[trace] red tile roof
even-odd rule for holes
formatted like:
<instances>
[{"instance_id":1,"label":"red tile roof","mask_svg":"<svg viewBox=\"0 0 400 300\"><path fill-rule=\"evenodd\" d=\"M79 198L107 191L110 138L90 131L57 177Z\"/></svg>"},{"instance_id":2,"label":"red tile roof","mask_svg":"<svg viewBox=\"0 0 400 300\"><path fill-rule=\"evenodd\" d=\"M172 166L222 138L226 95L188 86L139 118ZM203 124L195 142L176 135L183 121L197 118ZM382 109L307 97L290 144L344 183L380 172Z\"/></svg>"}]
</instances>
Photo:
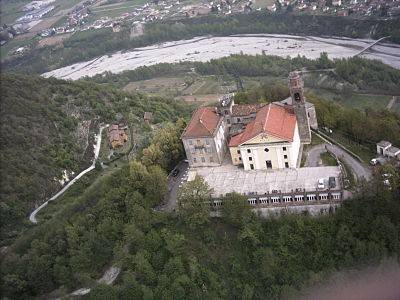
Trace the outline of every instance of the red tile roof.
<instances>
[{"instance_id":1,"label":"red tile roof","mask_svg":"<svg viewBox=\"0 0 400 300\"><path fill-rule=\"evenodd\" d=\"M217 128L219 123L222 118L215 110L215 108L211 107L202 107L197 110L193 115L191 119L182 136L184 138L210 137L212 137Z\"/></svg>"},{"instance_id":2,"label":"red tile roof","mask_svg":"<svg viewBox=\"0 0 400 300\"><path fill-rule=\"evenodd\" d=\"M262 133L265 133L286 140L292 141L294 135L296 123L297 122L296 117L292 109L287 107L283 107L272 103L261 108L258 112L255 119L247 125L243 132L231 138L229 145L230 147L234 147L244 143Z\"/></svg>"},{"instance_id":3,"label":"red tile roof","mask_svg":"<svg viewBox=\"0 0 400 300\"><path fill-rule=\"evenodd\" d=\"M232 108L232 116L236 117L241 116L245 116L249 115L253 113L257 113L260 108L266 105L267 104L248 104L246 105L234 105Z\"/></svg>"}]
</instances>

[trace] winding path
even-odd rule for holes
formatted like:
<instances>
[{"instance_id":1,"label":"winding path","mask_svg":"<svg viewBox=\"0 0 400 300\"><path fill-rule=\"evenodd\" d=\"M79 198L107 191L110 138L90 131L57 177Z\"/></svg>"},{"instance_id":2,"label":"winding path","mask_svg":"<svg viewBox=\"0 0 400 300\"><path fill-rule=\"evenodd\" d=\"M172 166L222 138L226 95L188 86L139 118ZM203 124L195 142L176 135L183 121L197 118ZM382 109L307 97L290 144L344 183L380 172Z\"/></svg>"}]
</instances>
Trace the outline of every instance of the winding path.
<instances>
[{"instance_id":1,"label":"winding path","mask_svg":"<svg viewBox=\"0 0 400 300\"><path fill-rule=\"evenodd\" d=\"M39 211L46 207L49 202L55 200L60 196L67 190L79 179L84 175L94 169L96 161L99 155L102 137L102 133L103 129L107 128L109 125L104 125L106 126L101 126L99 132L95 137L96 142L94 152L95 155L92 163L90 167L84 170L80 173L74 178L57 193L52 197L37 208L30 214L29 219L32 223L36 224L37 222L36 216Z\"/></svg>"},{"instance_id":2,"label":"winding path","mask_svg":"<svg viewBox=\"0 0 400 300\"><path fill-rule=\"evenodd\" d=\"M328 149L330 151L340 158L351 168L353 172L357 177L357 179L363 178L367 180L371 179L372 173L370 169L366 165L362 163L357 160L344 150L339 147L328 142L323 144L317 145L311 148L307 152L307 158L305 164L306 167L314 167L318 166L318 163L320 159L320 155Z\"/></svg>"},{"instance_id":3,"label":"winding path","mask_svg":"<svg viewBox=\"0 0 400 300\"><path fill-rule=\"evenodd\" d=\"M111 266L103 275L98 281L97 279L97 283L102 284L110 285L111 284L115 281L119 274L120 274L121 268L116 266ZM91 290L91 288L87 287L83 288L81 288L72 292L67 296L82 296L88 294Z\"/></svg>"}]
</instances>

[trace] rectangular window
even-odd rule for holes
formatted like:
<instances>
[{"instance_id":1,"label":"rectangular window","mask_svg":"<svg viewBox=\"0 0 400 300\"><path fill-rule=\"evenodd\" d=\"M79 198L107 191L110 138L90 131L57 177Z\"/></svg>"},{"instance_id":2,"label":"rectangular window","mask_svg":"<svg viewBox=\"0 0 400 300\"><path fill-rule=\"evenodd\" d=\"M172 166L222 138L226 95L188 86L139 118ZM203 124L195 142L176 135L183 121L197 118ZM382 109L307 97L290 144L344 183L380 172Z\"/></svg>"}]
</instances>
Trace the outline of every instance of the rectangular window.
<instances>
[{"instance_id":1,"label":"rectangular window","mask_svg":"<svg viewBox=\"0 0 400 300\"><path fill-rule=\"evenodd\" d=\"M240 150L237 150L237 154L240 154Z\"/></svg>"},{"instance_id":2,"label":"rectangular window","mask_svg":"<svg viewBox=\"0 0 400 300\"><path fill-rule=\"evenodd\" d=\"M272 168L272 162L269 160L267 160L266 163L266 165L268 169L271 168Z\"/></svg>"},{"instance_id":3,"label":"rectangular window","mask_svg":"<svg viewBox=\"0 0 400 300\"><path fill-rule=\"evenodd\" d=\"M193 141L191 140L189 140L189 145L193 145Z\"/></svg>"},{"instance_id":4,"label":"rectangular window","mask_svg":"<svg viewBox=\"0 0 400 300\"><path fill-rule=\"evenodd\" d=\"M285 151L288 149L285 147L282 148L284 152Z\"/></svg>"},{"instance_id":5,"label":"rectangular window","mask_svg":"<svg viewBox=\"0 0 400 300\"><path fill-rule=\"evenodd\" d=\"M196 140L196 142L197 146L201 146L201 144L202 144L200 140Z\"/></svg>"},{"instance_id":6,"label":"rectangular window","mask_svg":"<svg viewBox=\"0 0 400 300\"><path fill-rule=\"evenodd\" d=\"M287 155L284 155L284 159L287 159L288 158Z\"/></svg>"},{"instance_id":7,"label":"rectangular window","mask_svg":"<svg viewBox=\"0 0 400 300\"><path fill-rule=\"evenodd\" d=\"M247 149L247 153L251 153L251 149Z\"/></svg>"},{"instance_id":8,"label":"rectangular window","mask_svg":"<svg viewBox=\"0 0 400 300\"><path fill-rule=\"evenodd\" d=\"M239 157L239 161L243 160L241 159L243 158Z\"/></svg>"},{"instance_id":9,"label":"rectangular window","mask_svg":"<svg viewBox=\"0 0 400 300\"><path fill-rule=\"evenodd\" d=\"M249 161L252 161L252 157L249 157Z\"/></svg>"},{"instance_id":10,"label":"rectangular window","mask_svg":"<svg viewBox=\"0 0 400 300\"><path fill-rule=\"evenodd\" d=\"M205 162L205 158L203 157L201 157L201 161L204 163Z\"/></svg>"},{"instance_id":11,"label":"rectangular window","mask_svg":"<svg viewBox=\"0 0 400 300\"><path fill-rule=\"evenodd\" d=\"M196 157L194 157L193 160L194 163L198 162L197 161Z\"/></svg>"},{"instance_id":12,"label":"rectangular window","mask_svg":"<svg viewBox=\"0 0 400 300\"><path fill-rule=\"evenodd\" d=\"M285 168L289 168L289 163L287 162L285 162Z\"/></svg>"},{"instance_id":13,"label":"rectangular window","mask_svg":"<svg viewBox=\"0 0 400 300\"><path fill-rule=\"evenodd\" d=\"M210 162L213 163L214 162L213 157L210 157Z\"/></svg>"},{"instance_id":14,"label":"rectangular window","mask_svg":"<svg viewBox=\"0 0 400 300\"><path fill-rule=\"evenodd\" d=\"M237 118L237 122L240 122L242 120L239 118Z\"/></svg>"},{"instance_id":15,"label":"rectangular window","mask_svg":"<svg viewBox=\"0 0 400 300\"><path fill-rule=\"evenodd\" d=\"M250 164L250 167L253 171L254 169L254 165L252 164Z\"/></svg>"},{"instance_id":16,"label":"rectangular window","mask_svg":"<svg viewBox=\"0 0 400 300\"><path fill-rule=\"evenodd\" d=\"M227 119L227 124L230 124L230 119Z\"/></svg>"}]
</instances>

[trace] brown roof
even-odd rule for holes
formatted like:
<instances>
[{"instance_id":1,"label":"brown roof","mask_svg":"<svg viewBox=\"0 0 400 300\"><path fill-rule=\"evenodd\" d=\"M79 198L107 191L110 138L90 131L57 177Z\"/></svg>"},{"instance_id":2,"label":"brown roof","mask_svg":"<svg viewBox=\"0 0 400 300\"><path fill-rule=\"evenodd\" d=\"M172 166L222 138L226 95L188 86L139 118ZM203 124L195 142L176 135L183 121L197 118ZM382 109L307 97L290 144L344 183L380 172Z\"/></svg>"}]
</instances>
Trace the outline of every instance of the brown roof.
<instances>
[{"instance_id":1,"label":"brown roof","mask_svg":"<svg viewBox=\"0 0 400 300\"><path fill-rule=\"evenodd\" d=\"M292 141L297 120L293 110L287 107L283 107L272 103L261 108L258 112L255 119L247 125L243 132L231 138L229 146L237 146L244 143L262 133L266 133L282 139Z\"/></svg>"},{"instance_id":2,"label":"brown roof","mask_svg":"<svg viewBox=\"0 0 400 300\"><path fill-rule=\"evenodd\" d=\"M144 119L147 120L151 120L153 116L152 112L145 112L144 115Z\"/></svg>"},{"instance_id":3,"label":"brown roof","mask_svg":"<svg viewBox=\"0 0 400 300\"><path fill-rule=\"evenodd\" d=\"M110 143L115 142L113 141L118 141L124 138L126 135L123 129L120 129L119 125L111 125L109 128L109 139Z\"/></svg>"},{"instance_id":4,"label":"brown roof","mask_svg":"<svg viewBox=\"0 0 400 300\"><path fill-rule=\"evenodd\" d=\"M191 119L182 136L184 138L208 137L213 136L222 118L215 110L215 108L209 107L202 107L197 110L193 115Z\"/></svg>"},{"instance_id":5,"label":"brown roof","mask_svg":"<svg viewBox=\"0 0 400 300\"><path fill-rule=\"evenodd\" d=\"M260 108L266 105L267 104L247 104L245 105L234 105L232 108L232 116L236 117L239 116L245 116L249 115L253 113L257 113Z\"/></svg>"}]
</instances>

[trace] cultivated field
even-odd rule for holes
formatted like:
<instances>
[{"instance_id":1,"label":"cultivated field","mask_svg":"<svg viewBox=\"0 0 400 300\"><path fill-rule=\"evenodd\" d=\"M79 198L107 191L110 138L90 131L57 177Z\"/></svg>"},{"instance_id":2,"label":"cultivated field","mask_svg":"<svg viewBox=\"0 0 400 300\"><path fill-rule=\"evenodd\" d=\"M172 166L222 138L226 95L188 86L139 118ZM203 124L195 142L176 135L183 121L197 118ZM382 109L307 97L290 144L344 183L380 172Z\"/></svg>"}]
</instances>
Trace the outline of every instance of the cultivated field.
<instances>
[{"instance_id":1,"label":"cultivated field","mask_svg":"<svg viewBox=\"0 0 400 300\"><path fill-rule=\"evenodd\" d=\"M64 40L68 38L73 34L70 33L66 33L68 34L57 35L41 39L38 43L38 47L51 46L62 45L63 40Z\"/></svg>"}]
</instances>

